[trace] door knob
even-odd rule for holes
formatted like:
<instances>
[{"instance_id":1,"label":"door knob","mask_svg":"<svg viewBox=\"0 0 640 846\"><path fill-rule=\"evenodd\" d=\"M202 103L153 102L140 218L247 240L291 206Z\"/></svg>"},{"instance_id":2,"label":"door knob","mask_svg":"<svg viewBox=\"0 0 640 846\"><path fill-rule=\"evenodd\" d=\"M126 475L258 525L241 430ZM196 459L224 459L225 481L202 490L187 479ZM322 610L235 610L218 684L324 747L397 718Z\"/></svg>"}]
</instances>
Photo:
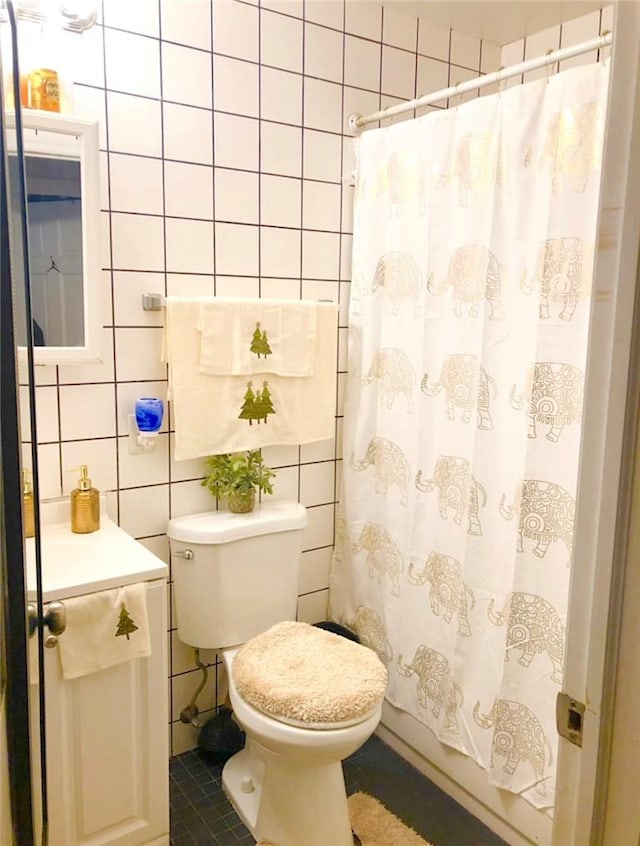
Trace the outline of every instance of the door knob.
<instances>
[{"instance_id":1,"label":"door knob","mask_svg":"<svg viewBox=\"0 0 640 846\"><path fill-rule=\"evenodd\" d=\"M62 602L55 601L48 604L44 609L45 614L43 620L44 624L48 627L52 635L60 635L66 630L66 608Z\"/></svg>"}]
</instances>

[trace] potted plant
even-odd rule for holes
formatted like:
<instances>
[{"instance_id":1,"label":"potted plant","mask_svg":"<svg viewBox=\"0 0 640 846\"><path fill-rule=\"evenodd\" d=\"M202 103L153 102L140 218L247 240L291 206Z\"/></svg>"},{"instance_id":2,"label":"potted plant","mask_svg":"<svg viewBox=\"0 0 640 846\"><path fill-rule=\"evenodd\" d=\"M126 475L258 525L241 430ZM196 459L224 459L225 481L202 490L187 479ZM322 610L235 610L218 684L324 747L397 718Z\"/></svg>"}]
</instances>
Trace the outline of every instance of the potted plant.
<instances>
[{"instance_id":1,"label":"potted plant","mask_svg":"<svg viewBox=\"0 0 640 846\"><path fill-rule=\"evenodd\" d=\"M207 471L202 483L217 498L227 497L230 511L237 513L246 513L254 510L256 488L264 493L273 494L271 479L277 474L264 463L260 450L255 450L209 456L205 462Z\"/></svg>"}]
</instances>

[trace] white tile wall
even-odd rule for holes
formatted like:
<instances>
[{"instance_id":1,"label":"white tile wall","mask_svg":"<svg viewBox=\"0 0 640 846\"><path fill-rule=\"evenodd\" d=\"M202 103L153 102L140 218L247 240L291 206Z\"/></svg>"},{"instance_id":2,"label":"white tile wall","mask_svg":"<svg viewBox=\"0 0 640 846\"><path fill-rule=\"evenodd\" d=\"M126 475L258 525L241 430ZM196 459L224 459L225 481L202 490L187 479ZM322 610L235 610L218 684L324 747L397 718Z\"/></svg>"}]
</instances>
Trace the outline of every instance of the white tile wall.
<instances>
[{"instance_id":1,"label":"white tile wall","mask_svg":"<svg viewBox=\"0 0 640 846\"><path fill-rule=\"evenodd\" d=\"M292 178L266 175L262 175L260 179L260 205L261 221L263 225L293 228L300 228L301 183L299 178Z\"/></svg>"},{"instance_id":2,"label":"white tile wall","mask_svg":"<svg viewBox=\"0 0 640 846\"><path fill-rule=\"evenodd\" d=\"M213 64L214 86L213 94L215 101L215 107L221 111L257 117L259 113L259 68L257 64L215 54Z\"/></svg>"},{"instance_id":3,"label":"white tile wall","mask_svg":"<svg viewBox=\"0 0 640 846\"><path fill-rule=\"evenodd\" d=\"M357 2L347 2L345 6L345 30L347 33L354 34L380 42L382 35L382 25L383 13L380 7L371 3L362 3ZM408 22L408 27L413 24Z\"/></svg>"},{"instance_id":4,"label":"white tile wall","mask_svg":"<svg viewBox=\"0 0 640 846\"><path fill-rule=\"evenodd\" d=\"M162 162L156 159L117 154L113 154L109 156L110 176L111 208L118 211L157 215L162 214L163 208Z\"/></svg>"},{"instance_id":5,"label":"white tile wall","mask_svg":"<svg viewBox=\"0 0 640 846\"><path fill-rule=\"evenodd\" d=\"M212 164L213 160L212 117L210 111L165 102L162 107L164 156L169 159L195 163Z\"/></svg>"},{"instance_id":6,"label":"white tile wall","mask_svg":"<svg viewBox=\"0 0 640 846\"><path fill-rule=\"evenodd\" d=\"M214 4L214 25L213 29L214 39L214 50L218 53L254 61L259 61L259 13L257 7L246 4L235 3L228 0L222 0Z\"/></svg>"},{"instance_id":7,"label":"white tile wall","mask_svg":"<svg viewBox=\"0 0 640 846\"><path fill-rule=\"evenodd\" d=\"M262 121L260 125L260 136L261 172L267 173L298 177L301 171L302 153L302 129L296 126L290 126L266 121Z\"/></svg>"},{"instance_id":8,"label":"white tile wall","mask_svg":"<svg viewBox=\"0 0 640 846\"><path fill-rule=\"evenodd\" d=\"M118 28L157 37L159 29L158 4L156 0L139 0L133 5L127 0L110 0L105 6L101 17L106 27Z\"/></svg>"},{"instance_id":9,"label":"white tile wall","mask_svg":"<svg viewBox=\"0 0 640 846\"><path fill-rule=\"evenodd\" d=\"M112 151L123 152L160 157L162 150L161 107L160 102L108 91L106 97L101 97L102 102L98 104L96 100L100 93L94 89L82 88L76 85L75 108L88 118L100 119L102 132L106 132L106 121L93 105L101 105L101 112L106 106L109 116L109 144ZM106 145L106 141L101 140L101 144Z\"/></svg>"},{"instance_id":10,"label":"white tile wall","mask_svg":"<svg viewBox=\"0 0 640 846\"><path fill-rule=\"evenodd\" d=\"M264 67L262 67L260 77L261 82L260 93L260 115L261 119L277 121L287 124L298 126L302 125L302 100L303 78L299 75Z\"/></svg>"},{"instance_id":11,"label":"white tile wall","mask_svg":"<svg viewBox=\"0 0 640 846\"><path fill-rule=\"evenodd\" d=\"M104 35L105 70L107 87L111 90L155 98L160 96L161 81L160 74L160 45L157 39L112 29L105 28ZM122 60L126 55L127 61Z\"/></svg>"},{"instance_id":12,"label":"white tile wall","mask_svg":"<svg viewBox=\"0 0 640 846\"><path fill-rule=\"evenodd\" d=\"M166 271L173 272L202 274L213 273L214 267L213 234L214 230L213 222L186 219L182 218L167 218L165 222L166 264Z\"/></svg>"},{"instance_id":13,"label":"white tile wall","mask_svg":"<svg viewBox=\"0 0 640 846\"><path fill-rule=\"evenodd\" d=\"M243 172L229 169L217 168L215 174L215 199L216 217L220 220L231 222L255 224L259 222L260 211L259 206L259 174L251 172Z\"/></svg>"},{"instance_id":14,"label":"white tile wall","mask_svg":"<svg viewBox=\"0 0 640 846\"><path fill-rule=\"evenodd\" d=\"M164 198L166 215L174 217L197 218L213 220L213 177L210 168L206 166L179 162L165 161L164 166Z\"/></svg>"},{"instance_id":15,"label":"white tile wall","mask_svg":"<svg viewBox=\"0 0 640 846\"><path fill-rule=\"evenodd\" d=\"M170 43L162 42L162 82L164 99L210 109L212 105L211 70L211 61L209 52L199 50Z\"/></svg>"},{"instance_id":16,"label":"white tile wall","mask_svg":"<svg viewBox=\"0 0 640 846\"><path fill-rule=\"evenodd\" d=\"M344 3L340 0L306 0L305 9L306 19L322 25L342 31L343 27L344 11Z\"/></svg>"},{"instance_id":17,"label":"white tile wall","mask_svg":"<svg viewBox=\"0 0 640 846\"><path fill-rule=\"evenodd\" d=\"M186 296L211 295L330 299L340 301L339 382L335 439L314 445L265 448L265 459L278 469L274 495L302 501L309 510L300 583L299 618L310 622L325 618L340 456L341 415L347 362L347 306L349 289L353 190L340 180L356 164L346 125L348 116L445 86L450 75L479 73L480 62L499 61L497 48L360 0L214 0L108 0L103 23L88 34L63 40L74 83L74 112L99 120L102 156L102 244L105 311L105 362L99 365L39 369L37 401L41 492L46 498L69 492L76 479L65 470L88 462L95 485L115 493L120 525L166 561L168 553L165 531L169 517L216 507L201 483L202 461L175 462L170 408L153 454L129 456L127 445L128 419L138 395L166 396L166 367L161 361L161 314L141 311L140 295L147 291ZM170 606L172 733L174 753L195 745L196 731L176 721L200 680L189 650L177 640ZM201 705L206 714L224 693L224 674L214 654L205 655L213 670Z\"/></svg>"},{"instance_id":18,"label":"white tile wall","mask_svg":"<svg viewBox=\"0 0 640 846\"><path fill-rule=\"evenodd\" d=\"M162 30L162 39L207 50L211 49L211 31L210 22L211 10L209 5L196 2L187 2L177 3L173 0L160 0L160 14ZM228 4L223 0L215 4L217 13ZM243 30L239 29L237 33L237 41L242 38ZM157 1L153 0L155 6L157 7Z\"/></svg>"},{"instance_id":19,"label":"white tile wall","mask_svg":"<svg viewBox=\"0 0 640 846\"><path fill-rule=\"evenodd\" d=\"M114 212L110 215L111 233L111 250L112 266L119 269L140 270L156 270L160 271L164 269L163 251L164 243L163 223L161 217L152 217L139 214L123 214Z\"/></svg>"},{"instance_id":20,"label":"white tile wall","mask_svg":"<svg viewBox=\"0 0 640 846\"><path fill-rule=\"evenodd\" d=\"M387 94L404 99L412 99L415 89L416 65L416 55L390 46L384 45L382 49L382 91Z\"/></svg>"},{"instance_id":21,"label":"white tile wall","mask_svg":"<svg viewBox=\"0 0 640 846\"><path fill-rule=\"evenodd\" d=\"M562 24L545 30L504 46L502 50L501 64L505 66L542 55L548 51L570 46L596 37L606 30L612 29L613 18L612 14L613 6L606 6L601 9L568 21ZM588 53L563 61L560 68L556 64L548 70L544 68L527 72L522 76L505 81L507 87L542 78L548 73L553 73L579 65L598 61L598 51Z\"/></svg>"},{"instance_id":22,"label":"white tile wall","mask_svg":"<svg viewBox=\"0 0 640 846\"><path fill-rule=\"evenodd\" d=\"M342 83L343 34L312 23L305 23L304 67L305 74L316 77Z\"/></svg>"},{"instance_id":23,"label":"white tile wall","mask_svg":"<svg viewBox=\"0 0 640 846\"><path fill-rule=\"evenodd\" d=\"M261 32L261 59L262 64L300 73L302 69L303 57L303 22L298 19L266 10L263 10L260 16Z\"/></svg>"},{"instance_id":24,"label":"white tile wall","mask_svg":"<svg viewBox=\"0 0 640 846\"><path fill-rule=\"evenodd\" d=\"M384 20L383 39L384 43L399 47L410 52L415 52L417 48L418 20L414 19L408 23L406 15L394 11L390 8L384 9Z\"/></svg>"},{"instance_id":25,"label":"white tile wall","mask_svg":"<svg viewBox=\"0 0 640 846\"><path fill-rule=\"evenodd\" d=\"M342 141L338 136L313 130L306 130L304 134L304 164L303 175L305 179L315 179L336 182L336 174L340 173L342 154Z\"/></svg>"},{"instance_id":26,"label":"white tile wall","mask_svg":"<svg viewBox=\"0 0 640 846\"><path fill-rule=\"evenodd\" d=\"M346 85L377 90L379 86L380 62L381 48L379 43L347 35L345 41L345 58L344 81Z\"/></svg>"}]
</instances>

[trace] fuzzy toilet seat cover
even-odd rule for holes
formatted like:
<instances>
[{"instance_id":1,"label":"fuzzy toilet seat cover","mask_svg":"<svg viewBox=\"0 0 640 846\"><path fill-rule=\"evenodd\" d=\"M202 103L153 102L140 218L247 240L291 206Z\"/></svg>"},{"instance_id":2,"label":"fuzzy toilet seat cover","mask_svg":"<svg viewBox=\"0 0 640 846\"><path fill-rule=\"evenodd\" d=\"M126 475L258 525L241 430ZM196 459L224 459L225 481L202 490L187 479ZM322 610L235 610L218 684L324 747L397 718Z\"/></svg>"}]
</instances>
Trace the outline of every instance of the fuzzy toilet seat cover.
<instances>
[{"instance_id":1,"label":"fuzzy toilet seat cover","mask_svg":"<svg viewBox=\"0 0 640 846\"><path fill-rule=\"evenodd\" d=\"M375 653L366 647L305 623L295 622L281 622L241 646L232 664L232 676L238 692L246 702L269 716L302 725L356 722L368 716L384 697L387 681L387 671Z\"/></svg>"}]
</instances>

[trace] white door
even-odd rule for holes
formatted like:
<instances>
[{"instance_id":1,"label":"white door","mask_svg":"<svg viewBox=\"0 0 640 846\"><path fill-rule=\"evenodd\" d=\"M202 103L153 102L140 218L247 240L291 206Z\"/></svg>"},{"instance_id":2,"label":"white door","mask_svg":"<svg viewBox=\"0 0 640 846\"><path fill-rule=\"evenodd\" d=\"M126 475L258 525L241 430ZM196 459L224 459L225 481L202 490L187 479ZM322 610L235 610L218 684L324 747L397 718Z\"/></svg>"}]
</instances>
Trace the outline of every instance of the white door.
<instances>
[{"instance_id":1,"label":"white door","mask_svg":"<svg viewBox=\"0 0 640 846\"><path fill-rule=\"evenodd\" d=\"M607 751L600 746L602 726L607 729L609 676L614 660L606 651L608 631L615 632L618 622L615 603L610 606L612 574L624 563L624 549L616 548L617 510L630 493L628 484L618 488L627 471L628 457L623 455L625 407L630 385L629 364L640 228L640 170L637 164L637 147L640 142L640 93L638 87L638 58L640 54L640 7L635 3L618 3L616 10L599 228L585 400L581 472L577 504L576 525L563 690L586 705L582 750L561 739L553 846L622 845L637 843L637 831L633 840L603 840L599 831L600 797L606 785L598 777L598 754Z\"/></svg>"},{"instance_id":2,"label":"white door","mask_svg":"<svg viewBox=\"0 0 640 846\"><path fill-rule=\"evenodd\" d=\"M82 235L79 200L62 199L43 202L30 202L28 207L30 270L33 315L44 335L44 343L48 346L82 346L85 342L83 330L84 322L83 287Z\"/></svg>"}]
</instances>

